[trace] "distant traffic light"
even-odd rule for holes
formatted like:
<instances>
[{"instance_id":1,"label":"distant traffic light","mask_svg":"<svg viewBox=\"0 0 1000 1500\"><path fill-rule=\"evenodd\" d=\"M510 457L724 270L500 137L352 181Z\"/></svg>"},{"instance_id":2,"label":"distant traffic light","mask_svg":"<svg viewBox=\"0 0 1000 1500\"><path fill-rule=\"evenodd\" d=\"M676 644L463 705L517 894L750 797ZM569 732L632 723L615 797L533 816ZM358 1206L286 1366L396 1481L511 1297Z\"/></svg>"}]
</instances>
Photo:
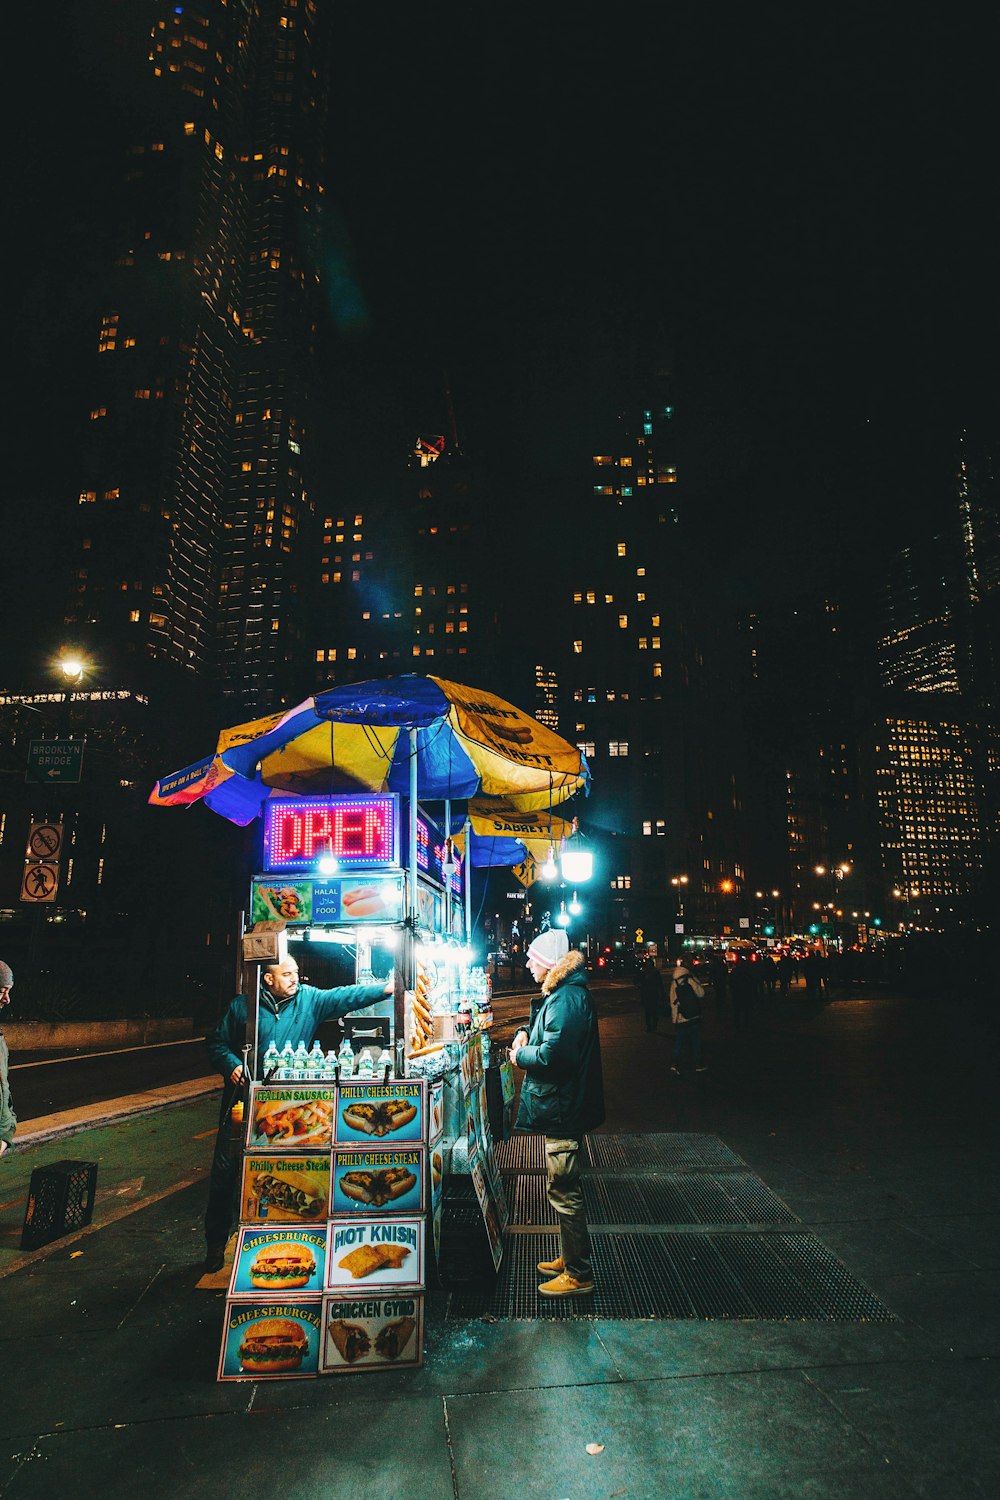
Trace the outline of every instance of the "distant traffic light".
<instances>
[{"instance_id":1,"label":"distant traffic light","mask_svg":"<svg viewBox=\"0 0 1000 1500\"><path fill-rule=\"evenodd\" d=\"M775 935L775 928L773 924L764 925L763 931L764 935L770 937Z\"/></svg>"},{"instance_id":2,"label":"distant traffic light","mask_svg":"<svg viewBox=\"0 0 1000 1500\"><path fill-rule=\"evenodd\" d=\"M820 930L819 925L814 923L809 926L809 931L811 935L817 935Z\"/></svg>"}]
</instances>

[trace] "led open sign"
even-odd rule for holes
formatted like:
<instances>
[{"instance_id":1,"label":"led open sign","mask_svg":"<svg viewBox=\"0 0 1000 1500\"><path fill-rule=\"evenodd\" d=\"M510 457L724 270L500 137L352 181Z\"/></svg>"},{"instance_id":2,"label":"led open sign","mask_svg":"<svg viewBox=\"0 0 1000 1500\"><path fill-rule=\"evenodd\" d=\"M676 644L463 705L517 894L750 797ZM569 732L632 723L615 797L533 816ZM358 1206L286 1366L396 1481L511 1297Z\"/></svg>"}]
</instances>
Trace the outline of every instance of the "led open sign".
<instances>
[{"instance_id":1,"label":"led open sign","mask_svg":"<svg viewBox=\"0 0 1000 1500\"><path fill-rule=\"evenodd\" d=\"M331 854L344 867L372 867L398 865L398 836L397 797L385 793L331 797L280 797L268 799L264 812L263 867L268 872L314 870L322 857Z\"/></svg>"}]
</instances>

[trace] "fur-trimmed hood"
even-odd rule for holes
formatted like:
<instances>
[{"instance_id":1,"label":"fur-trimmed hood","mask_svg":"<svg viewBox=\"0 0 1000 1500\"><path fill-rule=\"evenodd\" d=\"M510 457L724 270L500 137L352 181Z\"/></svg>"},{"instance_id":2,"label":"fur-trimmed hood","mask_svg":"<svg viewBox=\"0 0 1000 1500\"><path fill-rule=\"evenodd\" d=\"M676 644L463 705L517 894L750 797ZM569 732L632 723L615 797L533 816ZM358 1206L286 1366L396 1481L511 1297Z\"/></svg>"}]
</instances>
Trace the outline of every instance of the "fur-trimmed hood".
<instances>
[{"instance_id":1,"label":"fur-trimmed hood","mask_svg":"<svg viewBox=\"0 0 1000 1500\"><path fill-rule=\"evenodd\" d=\"M571 950L546 973L541 985L542 994L547 996L560 982L571 974L584 969L585 965L584 955L578 950Z\"/></svg>"}]
</instances>

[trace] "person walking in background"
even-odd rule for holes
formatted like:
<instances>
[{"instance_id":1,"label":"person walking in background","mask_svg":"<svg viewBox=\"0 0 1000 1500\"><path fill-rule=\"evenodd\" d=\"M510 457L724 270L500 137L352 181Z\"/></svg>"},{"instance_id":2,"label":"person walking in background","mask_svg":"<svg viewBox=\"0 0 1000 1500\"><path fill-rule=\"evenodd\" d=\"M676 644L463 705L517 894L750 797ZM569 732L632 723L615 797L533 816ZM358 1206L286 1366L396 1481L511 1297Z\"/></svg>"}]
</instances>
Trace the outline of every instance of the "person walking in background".
<instances>
[{"instance_id":1,"label":"person walking in background","mask_svg":"<svg viewBox=\"0 0 1000 1500\"><path fill-rule=\"evenodd\" d=\"M709 977L715 997L716 1012L721 1013L727 999L729 972L727 960L722 953L713 953L709 960Z\"/></svg>"},{"instance_id":2,"label":"person walking in background","mask_svg":"<svg viewBox=\"0 0 1000 1500\"><path fill-rule=\"evenodd\" d=\"M744 1033L750 1029L753 1004L757 994L758 984L755 968L741 953L730 974L730 984L733 1000L733 1008L736 1033Z\"/></svg>"},{"instance_id":3,"label":"person walking in background","mask_svg":"<svg viewBox=\"0 0 1000 1500\"><path fill-rule=\"evenodd\" d=\"M646 1032L656 1033L658 1018L665 1008L666 991L663 979L652 958L647 956L640 969L637 984L641 1002L645 1015Z\"/></svg>"},{"instance_id":4,"label":"person walking in background","mask_svg":"<svg viewBox=\"0 0 1000 1500\"><path fill-rule=\"evenodd\" d=\"M695 1072L705 1072L706 1068L702 1061L702 1002L705 993L704 988L685 965L682 959L678 958L672 971L670 989L670 1006L674 1029L674 1041L670 1071L674 1075L680 1075L680 1064L685 1053L690 1050Z\"/></svg>"},{"instance_id":5,"label":"person walking in background","mask_svg":"<svg viewBox=\"0 0 1000 1500\"><path fill-rule=\"evenodd\" d=\"M17 1122L12 1103L8 1080L9 1058L9 1051L4 1034L0 1030L0 1157L9 1150L16 1131ZM0 960L0 1012L10 1003L10 997L13 986L13 973L9 965Z\"/></svg>"},{"instance_id":6,"label":"person walking in background","mask_svg":"<svg viewBox=\"0 0 1000 1500\"><path fill-rule=\"evenodd\" d=\"M578 951L569 952L567 934L559 928L539 932L528 948L527 967L543 993L532 1002L529 1029L519 1029L510 1048L510 1060L525 1071L515 1128L544 1133L548 1200L559 1220L561 1252L553 1261L540 1261L536 1269L546 1277L537 1290L550 1298L594 1293L590 1240L578 1163L583 1135L604 1120L603 1080L597 1018L587 984L584 956Z\"/></svg>"}]
</instances>

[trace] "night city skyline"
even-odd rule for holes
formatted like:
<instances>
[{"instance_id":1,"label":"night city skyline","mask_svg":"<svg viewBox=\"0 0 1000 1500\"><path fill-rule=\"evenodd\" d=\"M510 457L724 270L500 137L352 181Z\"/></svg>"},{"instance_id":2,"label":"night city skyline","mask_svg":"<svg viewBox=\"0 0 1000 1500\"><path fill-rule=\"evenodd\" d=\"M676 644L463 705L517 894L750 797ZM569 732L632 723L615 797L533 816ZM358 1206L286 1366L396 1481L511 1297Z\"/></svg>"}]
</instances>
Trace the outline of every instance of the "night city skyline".
<instances>
[{"instance_id":1,"label":"night city skyline","mask_svg":"<svg viewBox=\"0 0 1000 1500\"><path fill-rule=\"evenodd\" d=\"M877 776L906 779L893 755L940 764L945 734L960 790L942 802L941 861L961 846L954 874L923 878L925 892L966 891L989 841L992 763L980 720L991 724L997 558L990 197L978 187L987 102L973 41L957 22L898 33L875 22L712 34L692 15L581 23L569 33L546 15L526 46L513 24L442 11L430 37L410 15L384 36L358 11L306 7L302 46L293 11L107 3L66 21L74 43L25 95L30 116L18 192L38 245L13 321L21 357L13 492L24 551L72 589L32 632L17 626L35 611L35 572L19 567L5 594L8 693L43 691L60 644L91 652L93 684L153 691L181 761L204 753L205 728L269 711L329 682L424 669L508 692L590 750L596 789L585 815L608 839L609 926L626 933L667 923L671 880L697 871L704 925L729 928L755 885L784 889L782 923L802 925L820 866L858 857L858 908L882 908L925 814L875 792ZM942 727L917 727L878 696L905 681L922 692L957 692ZM426 470L413 457L417 436L445 434L446 458ZM942 548L952 557L942 589L913 570ZM156 760L148 729L141 769L123 785L138 787Z\"/></svg>"}]
</instances>

